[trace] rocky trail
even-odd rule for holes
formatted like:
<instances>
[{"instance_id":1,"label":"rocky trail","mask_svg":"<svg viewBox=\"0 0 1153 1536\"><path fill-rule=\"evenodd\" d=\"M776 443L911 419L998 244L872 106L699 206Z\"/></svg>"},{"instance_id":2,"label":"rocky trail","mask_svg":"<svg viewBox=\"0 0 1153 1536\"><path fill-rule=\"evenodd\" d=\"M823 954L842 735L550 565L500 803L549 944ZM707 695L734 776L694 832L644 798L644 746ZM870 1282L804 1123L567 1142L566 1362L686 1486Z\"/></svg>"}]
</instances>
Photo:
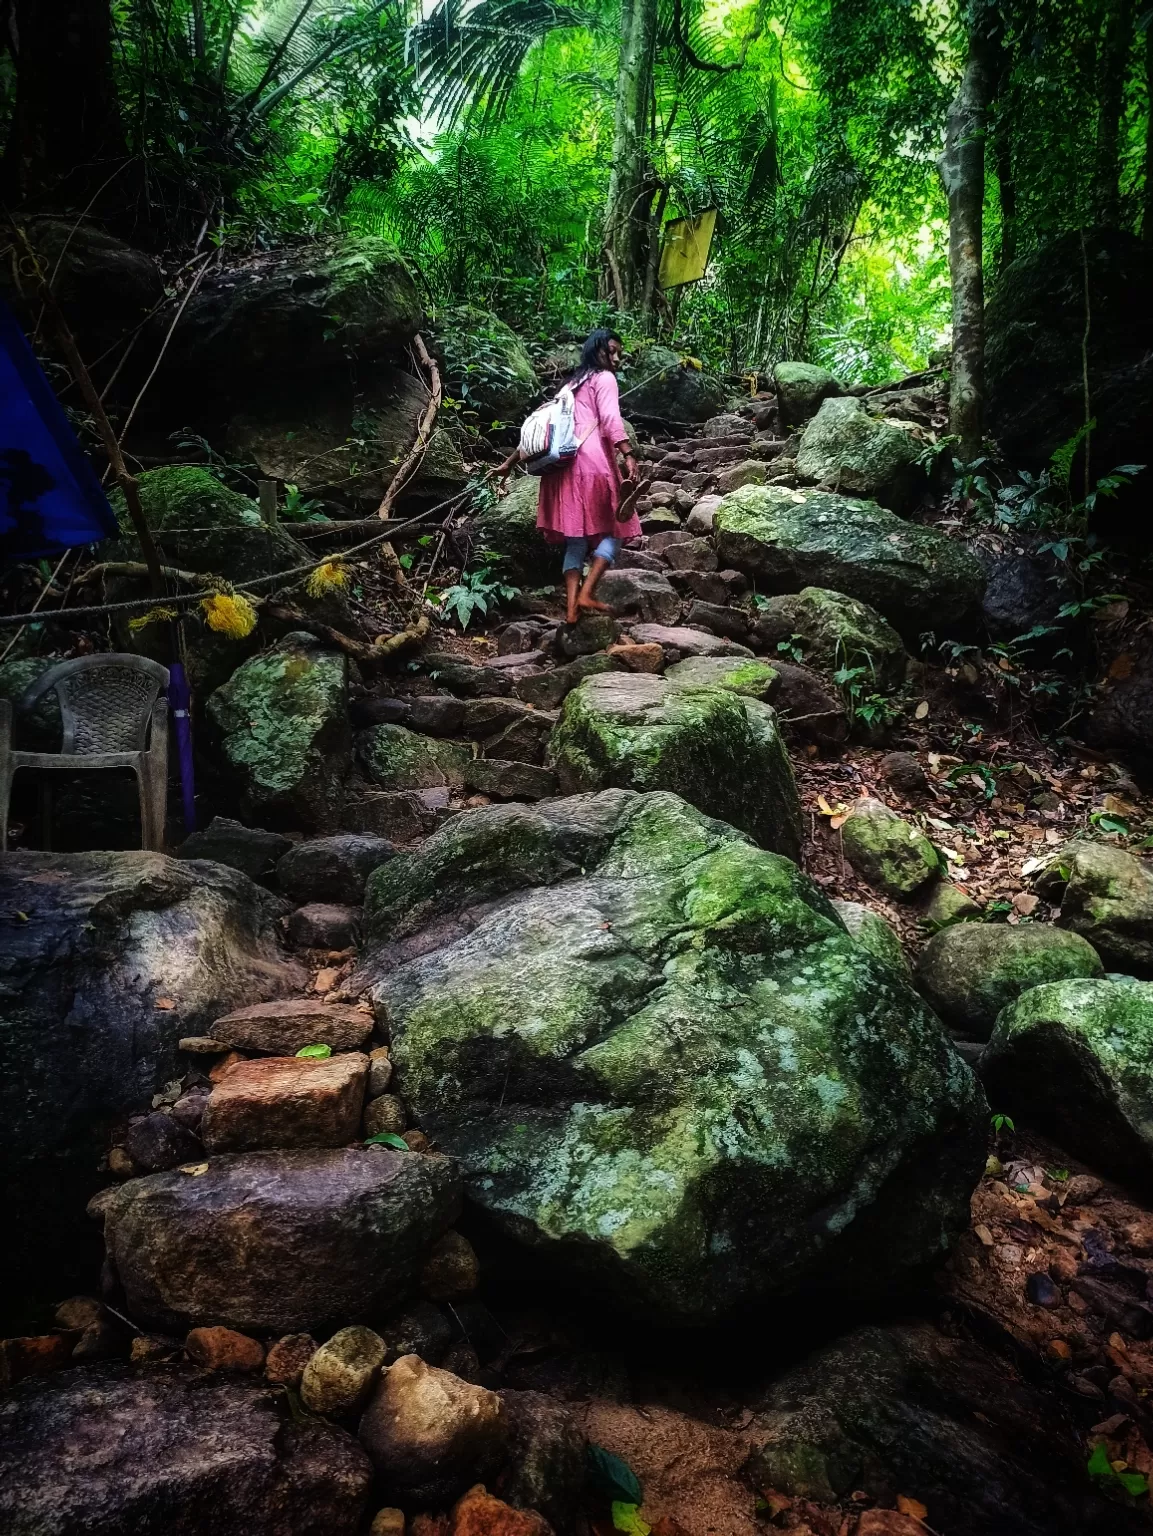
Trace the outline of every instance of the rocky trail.
<instances>
[{"instance_id":1,"label":"rocky trail","mask_svg":"<svg viewBox=\"0 0 1153 1536\"><path fill-rule=\"evenodd\" d=\"M600 585L611 613L563 623L552 551L534 533L536 482L522 478L436 541L397 540L406 566L367 558L259 633L193 632L202 827L168 852L38 850L33 799L15 799L16 849L0 861L6 1068L0 1086L9 1186L8 1336L0 1346L0 1527L14 1533L247 1530L254 1536L605 1536L613 1529L660 1536L1042 1536L1149 1529L1153 1367L1153 875L1142 853L1153 810L1132 769L1021 704L1071 670L1058 656L976 643L1041 626L1053 603L1044 555L981 522L935 478L932 450L944 424L939 372L855 393L808 365L788 363L745 400L672 354L623 384L645 467L640 538ZM244 580L295 565L304 542L201 464L160 464L139 474L141 498L171 566ZM426 604L423 629L378 663L353 655L403 614L432 558L460 580L483 549L511 592L463 629ZM325 494L344 424L313 413L303 442L266 399L231 426L262 470ZM260 305L221 280L191 307L175 362L209 367L222 303L261 357ZM62 848L131 845L115 803L78 785L58 798L55 826ZM79 639L58 620L42 646L0 663L0 691L13 698ZM415 506L464 484L456 443L445 426ZM410 415L428 396L393 366L374 375L375 407L399 394ZM1113 604L1093 643L1136 656L1129 617ZM98 635L107 646L150 645L148 628ZM106 575L109 599L137 591L122 570Z\"/></svg>"}]
</instances>

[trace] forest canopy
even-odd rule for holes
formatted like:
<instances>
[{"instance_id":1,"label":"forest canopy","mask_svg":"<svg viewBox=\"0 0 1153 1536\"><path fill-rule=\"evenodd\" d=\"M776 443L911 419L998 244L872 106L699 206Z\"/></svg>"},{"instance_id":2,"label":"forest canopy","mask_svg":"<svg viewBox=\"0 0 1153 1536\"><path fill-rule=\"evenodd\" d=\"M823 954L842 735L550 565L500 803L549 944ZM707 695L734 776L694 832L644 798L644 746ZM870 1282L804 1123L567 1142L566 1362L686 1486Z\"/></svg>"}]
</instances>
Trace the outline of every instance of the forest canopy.
<instances>
[{"instance_id":1,"label":"forest canopy","mask_svg":"<svg viewBox=\"0 0 1153 1536\"><path fill-rule=\"evenodd\" d=\"M793 354L828 364L849 382L875 382L922 366L949 335L948 205L938 165L948 113L965 81L981 95L960 144L978 149L984 275L1054 234L1103 224L1148 236L1153 225L1152 12L1131 0L975 0L967 7L930 0L441 0L71 0L63 30L36 0L8 0L1 82L7 204L99 208L129 238L163 251L224 245L234 254L335 231L381 234L396 241L422 284L428 308L475 303L542 339L614 318L634 337L661 336L729 371ZM663 293L656 282L661 227L712 208L719 212L708 277L700 284Z\"/></svg>"}]
</instances>

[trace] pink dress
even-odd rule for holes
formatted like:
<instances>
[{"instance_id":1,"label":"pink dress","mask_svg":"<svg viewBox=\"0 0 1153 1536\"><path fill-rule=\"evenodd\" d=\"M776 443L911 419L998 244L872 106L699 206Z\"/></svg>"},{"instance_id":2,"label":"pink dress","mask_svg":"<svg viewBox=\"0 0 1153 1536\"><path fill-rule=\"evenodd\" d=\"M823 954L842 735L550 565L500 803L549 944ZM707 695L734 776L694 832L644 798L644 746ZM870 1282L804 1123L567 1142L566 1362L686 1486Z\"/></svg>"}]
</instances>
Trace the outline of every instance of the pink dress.
<instances>
[{"instance_id":1,"label":"pink dress","mask_svg":"<svg viewBox=\"0 0 1153 1536\"><path fill-rule=\"evenodd\" d=\"M624 524L616 521L621 482L615 445L628 437L619 409L619 388L615 375L608 369L591 374L575 391L575 433L584 440L575 458L564 468L541 477L537 524L551 543L574 537L600 538L608 535L623 539L639 536L641 529L635 512Z\"/></svg>"}]
</instances>

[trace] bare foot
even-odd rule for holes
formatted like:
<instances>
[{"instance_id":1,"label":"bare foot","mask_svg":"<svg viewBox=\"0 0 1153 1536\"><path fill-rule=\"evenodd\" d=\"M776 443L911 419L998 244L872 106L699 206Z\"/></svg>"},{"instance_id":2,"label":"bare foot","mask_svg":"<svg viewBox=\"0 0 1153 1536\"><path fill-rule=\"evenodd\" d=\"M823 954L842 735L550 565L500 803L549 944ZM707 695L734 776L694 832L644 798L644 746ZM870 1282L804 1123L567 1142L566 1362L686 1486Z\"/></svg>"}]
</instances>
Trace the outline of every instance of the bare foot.
<instances>
[{"instance_id":1,"label":"bare foot","mask_svg":"<svg viewBox=\"0 0 1153 1536\"><path fill-rule=\"evenodd\" d=\"M591 598L579 597L577 601L577 607L582 610L608 614L611 612L609 605L595 600Z\"/></svg>"}]
</instances>

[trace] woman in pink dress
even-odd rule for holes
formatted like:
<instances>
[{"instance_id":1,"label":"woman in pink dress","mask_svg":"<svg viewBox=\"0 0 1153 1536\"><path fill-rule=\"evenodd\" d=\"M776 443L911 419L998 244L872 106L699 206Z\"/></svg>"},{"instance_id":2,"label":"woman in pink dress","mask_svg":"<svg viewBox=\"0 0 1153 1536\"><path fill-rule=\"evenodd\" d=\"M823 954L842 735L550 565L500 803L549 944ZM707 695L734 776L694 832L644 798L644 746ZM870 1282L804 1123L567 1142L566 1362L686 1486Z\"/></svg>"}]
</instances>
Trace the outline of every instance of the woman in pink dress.
<instances>
[{"instance_id":1,"label":"woman in pink dress","mask_svg":"<svg viewBox=\"0 0 1153 1536\"><path fill-rule=\"evenodd\" d=\"M549 542L565 544L562 568L566 590L566 615L569 623L576 622L582 611L609 611L606 605L595 600L596 585L616 557L621 539L639 536L641 529L635 513L622 505L622 489L627 489L636 476L635 458L619 409L619 391L616 376L622 362L621 338L607 329L593 331L584 343L580 364L567 382L575 397L575 433L582 441L577 454L566 466L541 477L537 524ZM505 473L519 457L519 450L501 468ZM582 585L581 576L592 545L592 558ZM625 464L623 472L618 462L618 451Z\"/></svg>"}]
</instances>

